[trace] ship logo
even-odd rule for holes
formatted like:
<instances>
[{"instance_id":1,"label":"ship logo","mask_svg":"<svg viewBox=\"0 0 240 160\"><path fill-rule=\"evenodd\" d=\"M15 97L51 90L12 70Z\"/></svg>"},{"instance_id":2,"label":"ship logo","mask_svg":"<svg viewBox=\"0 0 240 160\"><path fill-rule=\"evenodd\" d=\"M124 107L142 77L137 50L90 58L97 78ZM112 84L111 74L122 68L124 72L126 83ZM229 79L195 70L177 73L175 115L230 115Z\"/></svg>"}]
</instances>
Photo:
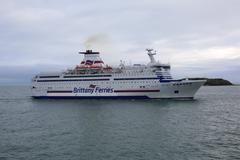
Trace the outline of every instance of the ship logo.
<instances>
[{"instance_id":1,"label":"ship logo","mask_svg":"<svg viewBox=\"0 0 240 160\"><path fill-rule=\"evenodd\" d=\"M96 88L97 85L90 84L89 87L90 88Z\"/></svg>"},{"instance_id":2,"label":"ship logo","mask_svg":"<svg viewBox=\"0 0 240 160\"><path fill-rule=\"evenodd\" d=\"M88 88L76 87L74 87L73 92L74 93L91 93L89 94L98 93L113 93L114 91L114 89L112 88L108 88L110 87L105 88L97 87L97 85L91 84L90 84Z\"/></svg>"}]
</instances>

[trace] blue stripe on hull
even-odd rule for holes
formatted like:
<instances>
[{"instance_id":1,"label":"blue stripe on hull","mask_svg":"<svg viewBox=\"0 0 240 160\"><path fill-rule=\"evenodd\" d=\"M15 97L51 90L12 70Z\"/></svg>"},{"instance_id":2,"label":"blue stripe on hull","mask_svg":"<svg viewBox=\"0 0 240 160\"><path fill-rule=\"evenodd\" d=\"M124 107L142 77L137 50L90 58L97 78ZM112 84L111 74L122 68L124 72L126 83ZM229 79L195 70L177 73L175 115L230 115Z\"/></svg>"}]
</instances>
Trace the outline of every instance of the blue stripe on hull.
<instances>
[{"instance_id":1,"label":"blue stripe on hull","mask_svg":"<svg viewBox=\"0 0 240 160\"><path fill-rule=\"evenodd\" d=\"M151 99L147 96L32 96L33 98L40 99Z\"/></svg>"}]
</instances>

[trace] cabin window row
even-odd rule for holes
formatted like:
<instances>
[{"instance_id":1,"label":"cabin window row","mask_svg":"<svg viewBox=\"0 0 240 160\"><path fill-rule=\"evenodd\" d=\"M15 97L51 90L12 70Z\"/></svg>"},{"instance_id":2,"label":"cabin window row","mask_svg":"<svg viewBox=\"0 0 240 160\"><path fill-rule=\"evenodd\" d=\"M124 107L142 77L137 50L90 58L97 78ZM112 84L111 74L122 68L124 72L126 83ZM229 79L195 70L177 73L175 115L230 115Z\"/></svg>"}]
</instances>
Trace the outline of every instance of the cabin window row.
<instances>
[{"instance_id":1,"label":"cabin window row","mask_svg":"<svg viewBox=\"0 0 240 160\"><path fill-rule=\"evenodd\" d=\"M174 83L173 86L186 85L191 85L193 83L189 82L185 82L187 83Z\"/></svg>"}]
</instances>

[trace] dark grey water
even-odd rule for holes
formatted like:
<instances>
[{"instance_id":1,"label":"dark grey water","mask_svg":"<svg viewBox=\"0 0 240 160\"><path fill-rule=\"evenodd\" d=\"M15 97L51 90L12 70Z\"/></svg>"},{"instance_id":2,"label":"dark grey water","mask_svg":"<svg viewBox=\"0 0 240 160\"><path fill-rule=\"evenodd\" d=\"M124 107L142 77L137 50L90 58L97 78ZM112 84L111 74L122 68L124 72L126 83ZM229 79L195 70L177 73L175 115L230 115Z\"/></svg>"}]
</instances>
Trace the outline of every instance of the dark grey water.
<instances>
[{"instance_id":1,"label":"dark grey water","mask_svg":"<svg viewBox=\"0 0 240 160\"><path fill-rule=\"evenodd\" d=\"M0 160L11 159L54 159L59 160L64 159L120 159L124 160L147 159L151 160L160 159L194 160L203 159L235 159L240 158L240 87L235 86L233 87L202 87L196 96L197 100L191 101L157 100L51 100L39 100L31 99L30 92L28 87L0 87Z\"/></svg>"}]
</instances>

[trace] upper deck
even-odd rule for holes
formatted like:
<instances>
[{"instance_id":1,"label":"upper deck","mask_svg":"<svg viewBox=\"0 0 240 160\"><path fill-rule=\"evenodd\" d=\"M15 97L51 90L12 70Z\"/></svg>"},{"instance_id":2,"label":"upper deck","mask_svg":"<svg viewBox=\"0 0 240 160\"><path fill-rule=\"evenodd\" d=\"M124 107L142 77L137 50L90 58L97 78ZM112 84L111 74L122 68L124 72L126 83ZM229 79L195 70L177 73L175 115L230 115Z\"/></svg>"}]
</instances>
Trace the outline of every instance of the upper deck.
<instances>
[{"instance_id":1,"label":"upper deck","mask_svg":"<svg viewBox=\"0 0 240 160\"><path fill-rule=\"evenodd\" d=\"M65 70L67 71L56 73L48 73L40 74L36 75L34 79L49 79L68 78L101 77L106 77L110 76L119 77L143 77L156 75L159 76L164 76L167 78L171 78L170 71L170 65L168 64L163 64L159 62L156 61L153 56L156 53L152 53L152 50L147 50L150 58L150 62L146 65L142 64L135 64L131 66L127 66L121 61L120 65L119 66L114 68L110 66L105 64L101 58L99 52L93 52L92 50L88 50L85 52L79 52L79 53L84 55L84 57L80 64L75 67L76 68Z\"/></svg>"}]
</instances>

